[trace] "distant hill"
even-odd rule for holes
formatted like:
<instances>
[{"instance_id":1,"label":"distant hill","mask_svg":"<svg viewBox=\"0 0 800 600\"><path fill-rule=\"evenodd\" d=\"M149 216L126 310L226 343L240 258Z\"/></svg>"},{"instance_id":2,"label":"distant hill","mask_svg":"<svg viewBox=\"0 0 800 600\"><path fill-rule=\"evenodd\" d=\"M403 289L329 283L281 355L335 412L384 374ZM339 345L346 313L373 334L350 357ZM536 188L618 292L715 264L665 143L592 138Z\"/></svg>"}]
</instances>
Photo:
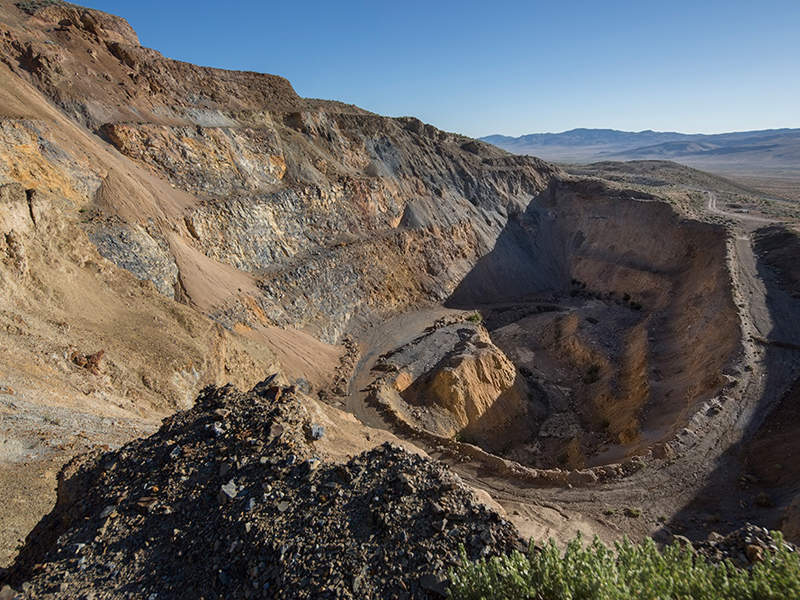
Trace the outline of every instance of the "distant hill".
<instances>
[{"instance_id":1,"label":"distant hill","mask_svg":"<svg viewBox=\"0 0 800 600\"><path fill-rule=\"evenodd\" d=\"M532 155L548 160L562 162L587 163L606 160L639 160L648 159L671 160L691 166L724 173L791 177L800 176L800 129L782 129L736 132L709 135L651 131L629 132L610 129L575 129L560 133L539 133L515 137L492 135L480 139L513 153Z\"/></svg>"}]
</instances>

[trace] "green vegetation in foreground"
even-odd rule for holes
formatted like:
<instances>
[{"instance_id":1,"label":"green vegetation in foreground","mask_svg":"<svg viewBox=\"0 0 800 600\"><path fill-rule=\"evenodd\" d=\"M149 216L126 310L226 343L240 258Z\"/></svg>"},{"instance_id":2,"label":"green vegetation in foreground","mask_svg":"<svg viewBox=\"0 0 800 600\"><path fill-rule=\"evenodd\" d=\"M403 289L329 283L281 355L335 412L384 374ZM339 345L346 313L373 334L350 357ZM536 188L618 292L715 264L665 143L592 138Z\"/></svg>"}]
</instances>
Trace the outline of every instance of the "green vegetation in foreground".
<instances>
[{"instance_id":1,"label":"green vegetation in foreground","mask_svg":"<svg viewBox=\"0 0 800 600\"><path fill-rule=\"evenodd\" d=\"M626 540L610 549L596 538L591 544L585 546L580 536L571 542L562 555L552 540L543 550L530 549L527 555L517 552L504 556L470 562L462 550L463 565L450 573L450 597L459 600L775 600L800 599L800 557L786 548L779 533L772 532L780 550L768 554L750 570L737 568L730 562L715 564L686 548L672 544L661 553L651 539L637 545Z\"/></svg>"}]
</instances>

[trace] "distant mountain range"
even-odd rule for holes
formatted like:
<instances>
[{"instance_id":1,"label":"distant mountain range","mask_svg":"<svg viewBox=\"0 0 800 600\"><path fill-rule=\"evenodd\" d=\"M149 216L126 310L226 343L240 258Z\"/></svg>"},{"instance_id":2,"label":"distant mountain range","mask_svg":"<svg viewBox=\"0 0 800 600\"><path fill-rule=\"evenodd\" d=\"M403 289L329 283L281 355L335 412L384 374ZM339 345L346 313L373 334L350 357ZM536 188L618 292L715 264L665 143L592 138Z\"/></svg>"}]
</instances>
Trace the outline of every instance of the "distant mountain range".
<instances>
[{"instance_id":1,"label":"distant mountain range","mask_svg":"<svg viewBox=\"0 0 800 600\"><path fill-rule=\"evenodd\" d=\"M538 133L515 137L492 135L481 139L513 153L533 155L550 161L580 163L614 160L643 160L647 159L670 160L707 170L751 175L800 176L800 129L778 129L727 133L710 135L651 131L629 132L610 129L575 129L559 133Z\"/></svg>"}]
</instances>

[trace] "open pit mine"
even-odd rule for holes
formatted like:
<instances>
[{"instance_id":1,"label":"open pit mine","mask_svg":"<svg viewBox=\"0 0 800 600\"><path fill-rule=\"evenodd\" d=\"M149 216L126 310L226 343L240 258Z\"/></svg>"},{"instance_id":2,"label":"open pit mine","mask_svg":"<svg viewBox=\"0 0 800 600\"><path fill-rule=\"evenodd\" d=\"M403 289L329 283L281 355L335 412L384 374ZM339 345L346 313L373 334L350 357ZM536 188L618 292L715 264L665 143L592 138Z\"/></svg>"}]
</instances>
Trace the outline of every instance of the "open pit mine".
<instances>
[{"instance_id":1,"label":"open pit mine","mask_svg":"<svg viewBox=\"0 0 800 600\"><path fill-rule=\"evenodd\" d=\"M722 536L748 523L782 529L789 540L800 541L797 398L800 388L800 243L794 223L765 214L728 212L715 185L657 187L571 174L560 167L432 127L414 118L388 118L339 102L301 98L283 77L194 66L143 47L125 19L61 2L0 0L0 553L2 598L257 598L435 598L447 593L443 578L464 551L472 560L552 538L564 543L579 532L603 540Z\"/></svg>"}]
</instances>

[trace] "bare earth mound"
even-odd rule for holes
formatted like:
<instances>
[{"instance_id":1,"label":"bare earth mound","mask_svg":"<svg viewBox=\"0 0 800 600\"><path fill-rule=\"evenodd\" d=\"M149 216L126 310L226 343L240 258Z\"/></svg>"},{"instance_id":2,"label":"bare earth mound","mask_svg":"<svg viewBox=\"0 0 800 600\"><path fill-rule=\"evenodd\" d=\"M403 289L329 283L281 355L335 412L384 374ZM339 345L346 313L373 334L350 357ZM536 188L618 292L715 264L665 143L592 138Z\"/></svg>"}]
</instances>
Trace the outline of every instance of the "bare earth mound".
<instances>
[{"instance_id":1,"label":"bare earth mound","mask_svg":"<svg viewBox=\"0 0 800 600\"><path fill-rule=\"evenodd\" d=\"M169 417L155 435L112 452L90 454L70 463L60 477L58 502L53 512L36 527L11 576L28 598L74 598L97 592L97 597L127 597L324 598L422 598L444 596L443 573L459 561L459 548L463 545L472 558L508 551L520 544L514 527L480 504L454 474L424 458L389 443L336 465L316 446L325 436L324 427L310 419L302 401L293 390L264 383L245 395L230 388L204 390L193 409Z\"/></svg>"}]
</instances>

